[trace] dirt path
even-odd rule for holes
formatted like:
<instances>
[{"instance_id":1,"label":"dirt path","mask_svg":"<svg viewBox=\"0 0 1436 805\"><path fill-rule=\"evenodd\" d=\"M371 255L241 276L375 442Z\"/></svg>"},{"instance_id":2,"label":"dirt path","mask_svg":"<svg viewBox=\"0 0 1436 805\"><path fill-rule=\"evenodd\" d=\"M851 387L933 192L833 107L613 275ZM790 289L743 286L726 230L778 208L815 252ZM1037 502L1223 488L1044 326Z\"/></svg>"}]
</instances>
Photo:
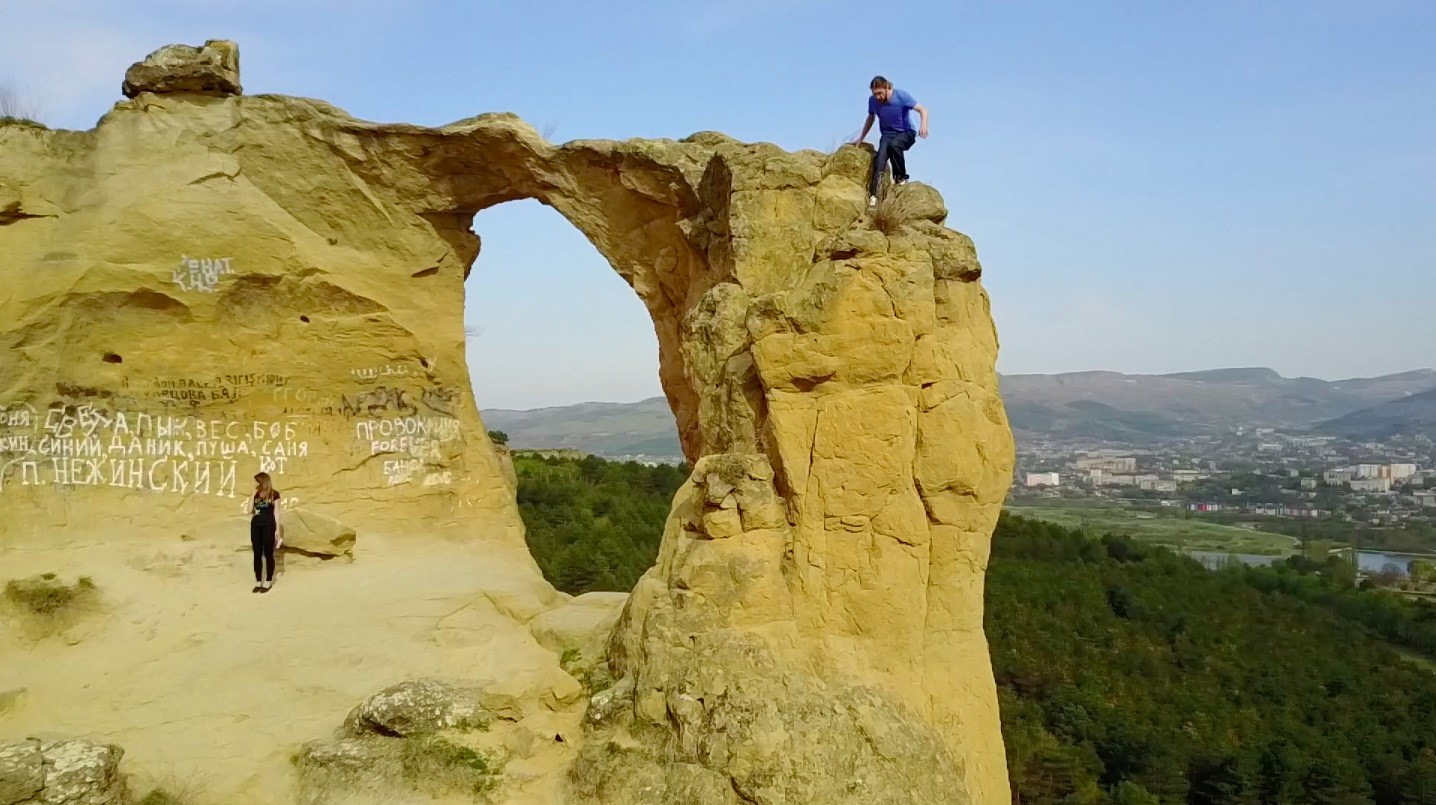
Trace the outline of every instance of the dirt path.
<instances>
[{"instance_id":1,"label":"dirt path","mask_svg":"<svg viewBox=\"0 0 1436 805\"><path fill-rule=\"evenodd\" d=\"M525 561L486 550L484 544L362 537L354 563L289 558L273 592L253 595L248 546L179 542L160 547L123 547L111 543L43 550L0 549L4 580L55 571L66 581L89 575L99 590L100 607L62 633L37 639L32 622L10 611L0 624L0 695L23 689L0 714L0 742L37 734L85 735L118 743L127 750L123 769L135 774L138 788L159 782L190 786L217 800L260 804L292 801L290 754L302 742L328 736L352 707L367 696L401 679L434 675L519 682L534 701L556 683L557 656L537 644L521 621L562 601Z\"/></svg>"}]
</instances>

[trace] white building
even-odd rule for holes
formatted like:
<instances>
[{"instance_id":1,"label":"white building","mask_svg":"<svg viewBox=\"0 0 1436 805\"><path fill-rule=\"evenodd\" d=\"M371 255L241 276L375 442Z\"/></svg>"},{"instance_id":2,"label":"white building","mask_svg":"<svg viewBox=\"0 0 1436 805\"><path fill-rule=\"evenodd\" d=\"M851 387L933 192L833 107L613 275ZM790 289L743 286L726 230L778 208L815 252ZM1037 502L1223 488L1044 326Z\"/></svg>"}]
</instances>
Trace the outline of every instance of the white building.
<instances>
[{"instance_id":1,"label":"white building","mask_svg":"<svg viewBox=\"0 0 1436 805\"><path fill-rule=\"evenodd\" d=\"M1371 479L1380 477L1384 468L1384 465L1368 464L1358 464L1354 469L1354 477L1360 479Z\"/></svg>"},{"instance_id":2,"label":"white building","mask_svg":"<svg viewBox=\"0 0 1436 805\"><path fill-rule=\"evenodd\" d=\"M1351 481L1354 476L1354 472L1352 468L1343 468L1339 469L1328 470L1323 473L1323 480L1327 485L1338 486L1343 485Z\"/></svg>"},{"instance_id":3,"label":"white building","mask_svg":"<svg viewBox=\"0 0 1436 805\"><path fill-rule=\"evenodd\" d=\"M1382 493L1390 492L1391 486L1391 482L1389 478L1358 478L1349 482L1350 488L1353 492Z\"/></svg>"},{"instance_id":4,"label":"white building","mask_svg":"<svg viewBox=\"0 0 1436 805\"><path fill-rule=\"evenodd\" d=\"M1101 456L1081 458L1076 461L1078 469L1103 470L1121 473L1125 472L1129 473L1136 470L1136 458L1132 456Z\"/></svg>"},{"instance_id":5,"label":"white building","mask_svg":"<svg viewBox=\"0 0 1436 805\"><path fill-rule=\"evenodd\" d=\"M1025 487L1054 486L1052 487L1060 486L1060 477L1058 472L1049 472L1047 473L1028 473L1025 482Z\"/></svg>"},{"instance_id":6,"label":"white building","mask_svg":"<svg viewBox=\"0 0 1436 805\"><path fill-rule=\"evenodd\" d=\"M1394 463L1389 465L1389 476L1394 482L1411 478L1416 475L1417 467L1415 464L1406 463L1398 464Z\"/></svg>"}]
</instances>

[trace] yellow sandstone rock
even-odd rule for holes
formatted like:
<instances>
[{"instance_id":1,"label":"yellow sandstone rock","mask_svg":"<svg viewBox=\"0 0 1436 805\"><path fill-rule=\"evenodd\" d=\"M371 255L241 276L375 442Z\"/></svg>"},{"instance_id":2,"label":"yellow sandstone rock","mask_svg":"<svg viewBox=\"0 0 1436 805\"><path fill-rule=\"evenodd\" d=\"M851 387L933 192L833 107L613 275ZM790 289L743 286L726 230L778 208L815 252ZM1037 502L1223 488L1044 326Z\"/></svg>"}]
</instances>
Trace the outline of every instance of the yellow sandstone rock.
<instances>
[{"instance_id":1,"label":"yellow sandstone rock","mask_svg":"<svg viewBox=\"0 0 1436 805\"><path fill-rule=\"evenodd\" d=\"M554 207L587 236L646 304L660 343L660 375L694 473L675 499L658 561L633 590L608 649L618 686L595 697L569 790L575 801L606 802L1002 803L1009 800L995 689L982 628L982 587L989 537L1012 474L1013 446L993 371L998 345L971 240L941 225L947 213L935 189L916 184L893 189L910 217L876 225L864 207L865 150L792 153L707 132L679 141L577 141L556 147L512 115L488 114L435 129L363 122L317 100L238 94L237 52L217 42L184 56L234 71L233 85L204 94L166 81L161 58L127 85L137 90L86 133L0 124L0 332L7 360L0 367L0 543L13 546L87 535L96 517L128 523L113 538L140 540L233 519L256 471L269 471L288 502L355 526L401 533L465 536L530 567L505 463L484 434L464 362L463 282L481 246L470 226L476 211L526 197Z\"/></svg>"}]
</instances>

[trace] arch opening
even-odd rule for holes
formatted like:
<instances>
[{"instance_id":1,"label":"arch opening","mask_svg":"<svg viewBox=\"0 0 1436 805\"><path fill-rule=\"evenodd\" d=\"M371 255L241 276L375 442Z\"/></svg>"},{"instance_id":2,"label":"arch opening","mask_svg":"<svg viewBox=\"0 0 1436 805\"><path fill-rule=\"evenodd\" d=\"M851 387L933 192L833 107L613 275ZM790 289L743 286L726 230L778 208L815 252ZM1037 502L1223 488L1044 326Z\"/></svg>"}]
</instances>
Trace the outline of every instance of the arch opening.
<instances>
[{"instance_id":1,"label":"arch opening","mask_svg":"<svg viewBox=\"0 0 1436 805\"><path fill-rule=\"evenodd\" d=\"M425 180L434 184L440 198L424 216L451 245L464 265L465 280L471 275L481 252L481 235L473 231L480 213L508 202L531 200L553 209L579 231L638 296L649 314L658 343L659 382L675 418L684 455L691 464L703 453L699 423L700 395L688 373L681 338L685 314L718 279L709 277L704 249L692 237L694 221L704 206L692 191L705 166L692 164L687 172L639 153L614 153L625 150L624 143L579 141L555 147L514 116L494 113L453 125L439 147L429 146L416 166Z\"/></svg>"},{"instance_id":2,"label":"arch opening","mask_svg":"<svg viewBox=\"0 0 1436 805\"><path fill-rule=\"evenodd\" d=\"M586 238L562 216L532 200L520 200L489 208L476 215L474 226L484 244L465 282L466 357L476 401L481 412L491 409L522 411L591 402L630 403L661 395L657 339L647 309ZM532 447L577 447L568 443L536 444ZM601 456L616 457L613 449L595 451Z\"/></svg>"}]
</instances>

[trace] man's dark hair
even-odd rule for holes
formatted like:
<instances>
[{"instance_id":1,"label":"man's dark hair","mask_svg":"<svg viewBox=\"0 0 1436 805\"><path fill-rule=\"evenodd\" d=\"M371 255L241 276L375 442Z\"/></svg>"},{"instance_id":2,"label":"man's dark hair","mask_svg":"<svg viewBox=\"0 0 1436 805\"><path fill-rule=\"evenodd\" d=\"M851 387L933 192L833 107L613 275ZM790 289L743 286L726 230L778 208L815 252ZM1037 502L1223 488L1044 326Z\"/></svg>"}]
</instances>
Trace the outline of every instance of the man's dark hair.
<instances>
[{"instance_id":1,"label":"man's dark hair","mask_svg":"<svg viewBox=\"0 0 1436 805\"><path fill-rule=\"evenodd\" d=\"M883 88L892 88L892 82L883 76L880 75L873 78L870 83L870 89Z\"/></svg>"}]
</instances>

